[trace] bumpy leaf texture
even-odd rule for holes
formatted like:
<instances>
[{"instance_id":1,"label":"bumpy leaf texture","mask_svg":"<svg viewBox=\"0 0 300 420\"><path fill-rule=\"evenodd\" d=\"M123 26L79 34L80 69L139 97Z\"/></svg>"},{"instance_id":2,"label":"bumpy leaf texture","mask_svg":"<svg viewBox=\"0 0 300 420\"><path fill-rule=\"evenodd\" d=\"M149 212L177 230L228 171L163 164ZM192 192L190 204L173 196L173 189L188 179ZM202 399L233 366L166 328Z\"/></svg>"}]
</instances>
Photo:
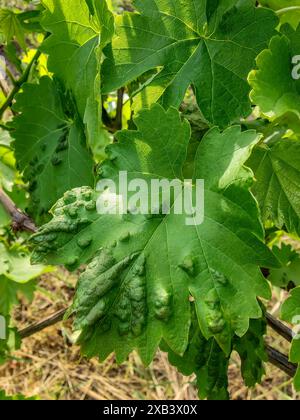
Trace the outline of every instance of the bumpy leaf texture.
<instances>
[{"instance_id":1,"label":"bumpy leaf texture","mask_svg":"<svg viewBox=\"0 0 300 420\"><path fill-rule=\"evenodd\" d=\"M290 232L300 234L300 140L283 139L272 144L265 144L256 148L252 154L248 164L253 170L257 181L252 188L253 192L259 203L264 221L272 220L280 230L283 226Z\"/></svg>"},{"instance_id":2,"label":"bumpy leaf texture","mask_svg":"<svg viewBox=\"0 0 300 420\"><path fill-rule=\"evenodd\" d=\"M197 380L197 384L199 391L199 398L211 400L229 400L228 385L228 378L227 374L229 362L229 358L222 350L214 339L206 340L201 333L197 319L193 317L189 338L189 342L186 350L183 355L178 355L171 350L166 343L162 342L160 347L163 351L168 353L169 362L174 366L184 375L189 376L196 373Z\"/></svg>"},{"instance_id":3,"label":"bumpy leaf texture","mask_svg":"<svg viewBox=\"0 0 300 420\"><path fill-rule=\"evenodd\" d=\"M86 123L88 139L92 148L97 148L99 154L99 141L106 137L101 135L102 126L101 121L102 106L100 91L101 87L100 74L100 67L102 59L102 50L110 41L114 31L114 21L112 13L108 9L105 0L98 1L72 0L43 0L42 2L46 9L42 21L43 28L52 34L42 45L42 50L49 55L48 69L72 92L81 119ZM106 144L102 144L102 154Z\"/></svg>"},{"instance_id":4,"label":"bumpy leaf texture","mask_svg":"<svg viewBox=\"0 0 300 420\"><path fill-rule=\"evenodd\" d=\"M299 55L300 47L300 25L295 32L289 25L285 25L282 29L283 35L278 35L273 38L270 43L269 49L263 51L257 58L257 65L258 69L250 73L249 78L249 82L253 89L251 93L251 98L254 104L259 105L262 112L272 120L285 117L295 132L300 134L300 77L298 77L299 71L294 76L293 71L296 66L296 61L293 66L293 59Z\"/></svg>"},{"instance_id":5,"label":"bumpy leaf texture","mask_svg":"<svg viewBox=\"0 0 300 420\"><path fill-rule=\"evenodd\" d=\"M176 366L181 373L188 376L192 374L196 374L200 399L217 400L225 400L229 399L228 386L228 367L230 357L224 353L217 343L213 338L206 340L201 333L197 320L193 317L187 349L183 355L178 355L171 350L166 343L162 342L159 348L168 353L169 361L172 365ZM265 345L263 337L266 332L266 322L262 319L258 320L251 320L249 329L243 337L234 337L232 349L239 353L241 360L242 375L247 386L252 387L261 382L262 377L264 373L264 364L267 360L265 349Z\"/></svg>"},{"instance_id":6,"label":"bumpy leaf texture","mask_svg":"<svg viewBox=\"0 0 300 420\"><path fill-rule=\"evenodd\" d=\"M291 291L291 295L287 301L283 304L282 309L282 319L293 324L297 325L299 331L300 315L300 286ZM300 336L298 333L293 340L291 349L290 354L290 361L299 364L299 367L296 375L294 379L294 384L297 391L300 391Z\"/></svg>"},{"instance_id":7,"label":"bumpy leaf texture","mask_svg":"<svg viewBox=\"0 0 300 420\"><path fill-rule=\"evenodd\" d=\"M16 159L20 169L24 174L24 180L30 184L31 202L29 211L37 221L42 219L56 201L68 190L75 187L85 185L94 186L93 169L93 160L87 146L83 126L74 109L72 99L60 89L59 84L47 77L42 77L39 84L24 84L21 93L17 95L14 110L19 113L14 119L12 124Z\"/></svg>"},{"instance_id":8,"label":"bumpy leaf texture","mask_svg":"<svg viewBox=\"0 0 300 420\"><path fill-rule=\"evenodd\" d=\"M222 0L217 2L198 0L135 0L134 4L139 13L127 13L116 18L116 34L112 42L112 49L106 49L107 58L103 66L103 91L107 93L127 84L151 69L158 69L158 72L143 85L141 91L135 98L134 108L138 110L158 101L165 107L172 106L179 107L185 95L187 89L191 84L195 91L198 103L203 114L208 121L219 126L225 126L251 113L247 76L254 65L256 56L267 46L278 21L273 11L262 8L256 8L253 0Z\"/></svg>"},{"instance_id":9,"label":"bumpy leaf texture","mask_svg":"<svg viewBox=\"0 0 300 420\"><path fill-rule=\"evenodd\" d=\"M206 134L199 146L195 161L194 180L205 178L205 217L202 225L186 225L186 215L175 214L172 210L178 196L174 196L170 214L143 215L131 214L99 214L96 209L96 202L101 194L89 188L76 189L67 193L53 208L53 219L31 238L35 247L33 262L46 261L52 264L65 264L74 269L83 263L90 262L80 278L72 310L76 314L75 327L80 333L80 341L87 356L97 355L104 360L111 352L116 351L118 361L123 361L133 349L137 349L145 363L150 363L162 338L176 354L183 354L187 348L190 323L190 296L193 296L201 331L206 340L213 337L226 354L231 353L231 335L243 336L249 328L249 319L261 317L261 309L257 301L257 296L269 297L269 289L258 266L277 266L277 260L263 243L264 234L256 202L249 191L253 174L243 166L259 138L254 131L241 132L240 127L236 126L221 132L215 128ZM120 171L128 171L128 181L138 177L148 183L153 179L179 179L183 183L182 169L185 162L190 135L190 125L181 119L177 110L171 108L167 112L158 103L149 110L143 110L135 120L137 131L122 131L117 135L118 143L108 147L109 159L101 167L101 178L117 179ZM195 195L195 185L191 189Z\"/></svg>"}]
</instances>

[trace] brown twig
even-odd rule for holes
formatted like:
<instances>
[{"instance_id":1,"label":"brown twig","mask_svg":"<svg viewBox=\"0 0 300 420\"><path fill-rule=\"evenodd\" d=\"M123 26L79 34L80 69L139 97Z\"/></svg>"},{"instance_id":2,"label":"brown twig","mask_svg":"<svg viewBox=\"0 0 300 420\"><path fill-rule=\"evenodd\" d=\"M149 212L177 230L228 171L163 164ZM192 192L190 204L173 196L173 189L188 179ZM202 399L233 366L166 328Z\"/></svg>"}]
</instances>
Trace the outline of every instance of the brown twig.
<instances>
[{"instance_id":1,"label":"brown twig","mask_svg":"<svg viewBox=\"0 0 300 420\"><path fill-rule=\"evenodd\" d=\"M5 96L7 96L9 91L9 89L7 84L5 80L0 80L0 85L1 89Z\"/></svg>"},{"instance_id":2,"label":"brown twig","mask_svg":"<svg viewBox=\"0 0 300 420\"><path fill-rule=\"evenodd\" d=\"M41 331L62 321L68 309L65 308L49 316L43 320L33 324L19 331L19 335L21 339L27 338ZM295 376L297 369L297 365L290 362L287 356L278 351L272 347L266 344L266 349L268 357L268 362L272 364L287 374L291 377Z\"/></svg>"},{"instance_id":3,"label":"brown twig","mask_svg":"<svg viewBox=\"0 0 300 420\"><path fill-rule=\"evenodd\" d=\"M269 326L282 337L288 341L288 342L292 342L294 335L293 331L281 322L268 313L266 313L266 318Z\"/></svg>"},{"instance_id":4,"label":"brown twig","mask_svg":"<svg viewBox=\"0 0 300 420\"><path fill-rule=\"evenodd\" d=\"M102 120L104 124L109 132L114 134L116 132L120 130L122 130L123 122L123 115L124 95L125 89L123 88L119 88L117 94L116 116L113 118L110 117L107 111L103 105L102 110Z\"/></svg>"},{"instance_id":5,"label":"brown twig","mask_svg":"<svg viewBox=\"0 0 300 420\"><path fill-rule=\"evenodd\" d=\"M7 212L10 216L12 220L12 227L14 231L27 231L33 233L37 232L37 228L31 218L20 210L6 193L0 188L0 201Z\"/></svg>"},{"instance_id":6,"label":"brown twig","mask_svg":"<svg viewBox=\"0 0 300 420\"><path fill-rule=\"evenodd\" d=\"M43 320L29 326L19 331L19 335L21 339L27 338L49 327L54 325L63 320L65 314L67 310L63 309L51 315Z\"/></svg>"},{"instance_id":7,"label":"brown twig","mask_svg":"<svg viewBox=\"0 0 300 420\"><path fill-rule=\"evenodd\" d=\"M268 356L268 360L269 362L283 371L291 377L294 377L297 371L297 365L294 364L290 362L287 356L278 351L272 347L266 344L266 348Z\"/></svg>"}]
</instances>

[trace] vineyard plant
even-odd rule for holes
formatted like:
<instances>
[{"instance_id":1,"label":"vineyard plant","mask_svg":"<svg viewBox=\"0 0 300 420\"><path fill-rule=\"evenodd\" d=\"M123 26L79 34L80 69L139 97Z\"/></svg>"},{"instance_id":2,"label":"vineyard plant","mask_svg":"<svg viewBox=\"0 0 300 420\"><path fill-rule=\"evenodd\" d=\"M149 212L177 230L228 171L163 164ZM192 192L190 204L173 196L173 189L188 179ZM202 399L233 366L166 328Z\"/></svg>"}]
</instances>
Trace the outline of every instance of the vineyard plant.
<instances>
[{"instance_id":1,"label":"vineyard plant","mask_svg":"<svg viewBox=\"0 0 300 420\"><path fill-rule=\"evenodd\" d=\"M148 367L159 350L167 354L169 362L184 375L195 375L199 399L228 400L228 368L233 352L239 355L242 378L249 389L262 382L267 364L273 364L293 378L293 388L300 393L300 255L300 0L131 0L77 0L1 1L0 15L0 364L6 364L29 336L56 322L72 322L74 346L80 346L83 356L104 362L112 353L120 364L134 351ZM20 329L13 315L20 299L32 300L40 277L56 270L67 270L79 277L72 301L65 309L40 323ZM164 187L160 188L155 207L151 188L159 181L164 185L176 180L169 194L169 206L166 212ZM272 346L269 333L281 335L289 345L289 352ZM189 214L177 211L183 190L190 199ZM285 295L284 303L270 314L279 292ZM129 204L124 211L124 175L130 186L126 194ZM24 399L22 395L8 396L0 389L0 399Z\"/></svg>"}]
</instances>

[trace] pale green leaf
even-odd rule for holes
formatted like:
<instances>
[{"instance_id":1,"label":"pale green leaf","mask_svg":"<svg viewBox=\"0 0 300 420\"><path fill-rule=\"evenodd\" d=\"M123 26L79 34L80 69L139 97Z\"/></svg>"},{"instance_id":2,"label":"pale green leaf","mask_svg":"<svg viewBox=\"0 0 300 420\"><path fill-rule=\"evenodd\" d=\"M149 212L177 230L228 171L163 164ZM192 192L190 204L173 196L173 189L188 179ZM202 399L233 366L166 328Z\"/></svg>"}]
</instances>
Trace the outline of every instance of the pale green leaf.
<instances>
[{"instance_id":1,"label":"pale green leaf","mask_svg":"<svg viewBox=\"0 0 300 420\"><path fill-rule=\"evenodd\" d=\"M4 275L9 279L13 281L18 283L23 284L38 277L44 273L51 271L51 269L42 265L36 265L32 266L30 263L30 255L25 247L16 243L8 247L2 243L0 243L0 275Z\"/></svg>"}]
</instances>

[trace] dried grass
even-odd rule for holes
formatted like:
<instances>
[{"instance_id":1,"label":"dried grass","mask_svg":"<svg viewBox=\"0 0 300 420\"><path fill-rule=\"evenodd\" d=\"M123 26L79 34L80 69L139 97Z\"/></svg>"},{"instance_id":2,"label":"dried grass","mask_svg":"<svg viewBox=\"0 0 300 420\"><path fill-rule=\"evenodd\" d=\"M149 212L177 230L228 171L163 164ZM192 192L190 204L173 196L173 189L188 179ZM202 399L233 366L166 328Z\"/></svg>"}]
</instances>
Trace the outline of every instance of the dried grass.
<instances>
[{"instance_id":1,"label":"dried grass","mask_svg":"<svg viewBox=\"0 0 300 420\"><path fill-rule=\"evenodd\" d=\"M132 354L127 362L119 366L115 363L114 356L109 357L102 365L96 359L88 360L81 357L78 347L70 343L70 327L61 323L24 340L21 349L15 352L13 359L0 367L0 388L4 388L8 394L22 393L27 396L38 395L41 399L54 400L83 400L87 399L106 400L192 400L197 398L197 392L194 385L194 378L184 377L171 367L165 354L159 352L149 368L143 366L137 354ZM45 275L40 282L33 304L22 303L15 311L15 319L18 326L22 327L39 320L67 305L72 297L77 277L59 269L56 273ZM248 390L244 385L240 375L238 356L233 356L229 370L231 398L235 400L293 400L300 399L300 395L295 393L292 386L292 381L283 373L274 367L268 365L266 376L262 384L257 386L252 390ZM288 348L286 343L273 334L271 340L271 344L287 354ZM285 296L281 292L274 301L281 301Z\"/></svg>"}]
</instances>

